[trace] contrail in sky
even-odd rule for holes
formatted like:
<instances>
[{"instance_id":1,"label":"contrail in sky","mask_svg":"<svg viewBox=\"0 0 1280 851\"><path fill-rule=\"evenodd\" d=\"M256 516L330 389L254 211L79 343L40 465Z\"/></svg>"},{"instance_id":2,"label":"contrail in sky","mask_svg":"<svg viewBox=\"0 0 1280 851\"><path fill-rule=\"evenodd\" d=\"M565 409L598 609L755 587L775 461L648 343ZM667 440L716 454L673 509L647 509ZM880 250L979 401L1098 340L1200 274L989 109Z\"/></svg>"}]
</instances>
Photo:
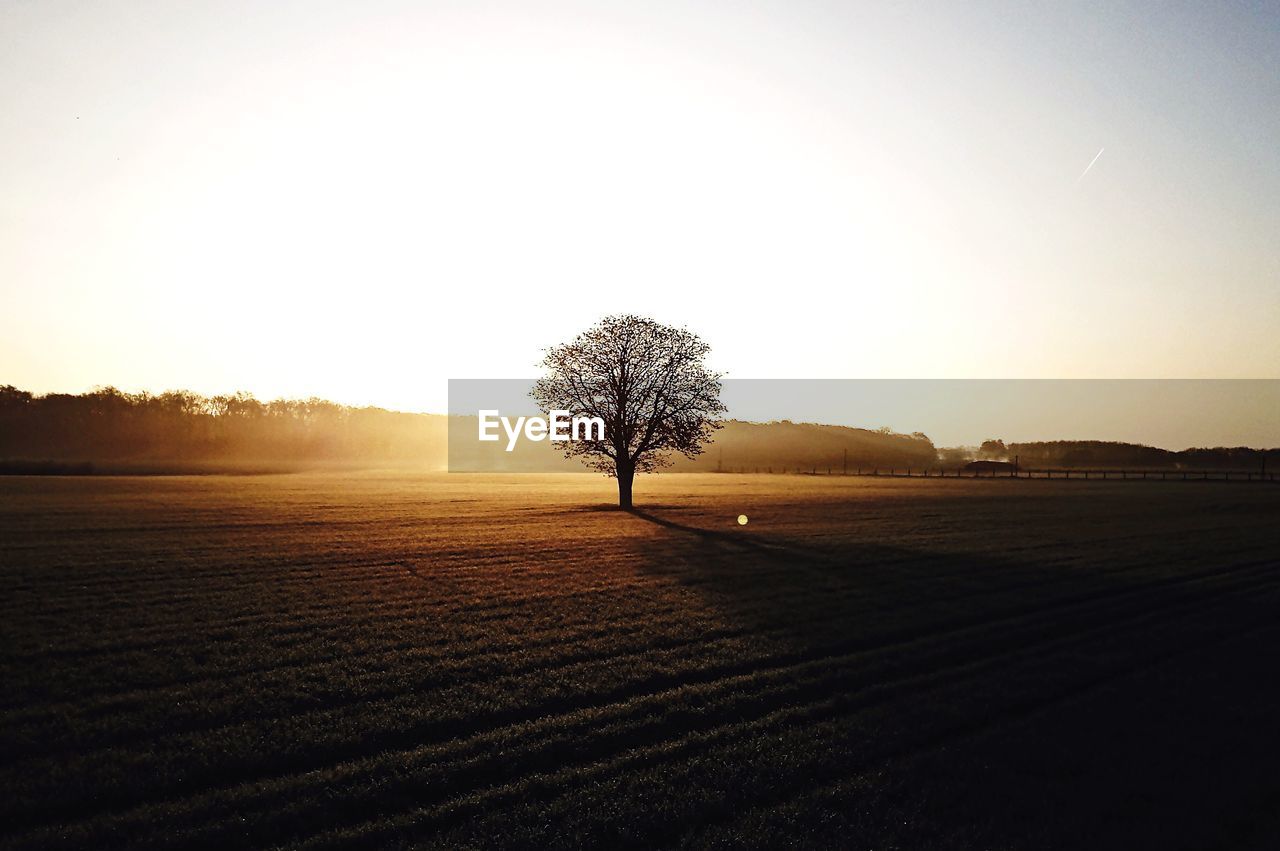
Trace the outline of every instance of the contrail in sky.
<instances>
[{"instance_id":1,"label":"contrail in sky","mask_svg":"<svg viewBox=\"0 0 1280 851\"><path fill-rule=\"evenodd\" d=\"M1077 179L1076 183L1079 183L1101 156L1105 148L1101 148L1099 151L1080 175Z\"/></svg>"}]
</instances>

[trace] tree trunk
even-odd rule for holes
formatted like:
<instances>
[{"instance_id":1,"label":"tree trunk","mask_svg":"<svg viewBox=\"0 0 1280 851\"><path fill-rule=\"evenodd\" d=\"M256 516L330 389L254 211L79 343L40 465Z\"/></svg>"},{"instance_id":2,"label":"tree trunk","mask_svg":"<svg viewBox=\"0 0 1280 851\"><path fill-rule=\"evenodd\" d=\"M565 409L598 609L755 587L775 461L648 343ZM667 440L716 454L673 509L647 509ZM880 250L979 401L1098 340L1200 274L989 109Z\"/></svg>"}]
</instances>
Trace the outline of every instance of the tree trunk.
<instances>
[{"instance_id":1,"label":"tree trunk","mask_svg":"<svg viewBox=\"0 0 1280 851\"><path fill-rule=\"evenodd\" d=\"M634 467L630 465L621 464L617 465L617 473L619 496L619 508L629 510L633 507L632 494L634 474Z\"/></svg>"}]
</instances>

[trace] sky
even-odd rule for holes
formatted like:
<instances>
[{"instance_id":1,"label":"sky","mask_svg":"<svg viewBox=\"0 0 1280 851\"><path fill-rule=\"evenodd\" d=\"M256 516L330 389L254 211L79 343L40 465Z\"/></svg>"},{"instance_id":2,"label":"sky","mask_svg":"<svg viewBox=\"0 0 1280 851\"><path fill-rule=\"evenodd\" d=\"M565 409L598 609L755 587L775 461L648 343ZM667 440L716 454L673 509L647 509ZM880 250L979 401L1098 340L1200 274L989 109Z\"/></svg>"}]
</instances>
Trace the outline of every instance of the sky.
<instances>
[{"instance_id":1,"label":"sky","mask_svg":"<svg viewBox=\"0 0 1280 851\"><path fill-rule=\"evenodd\" d=\"M445 410L447 378L529 377L545 347L565 340L609 312L637 312L696 331L712 346L712 365L735 378L1280 378L1280 13L1273 3L623 3L323 3L106 3L0 0L0 381L38 392L79 392L97 385L331 399L408 410Z\"/></svg>"}]
</instances>

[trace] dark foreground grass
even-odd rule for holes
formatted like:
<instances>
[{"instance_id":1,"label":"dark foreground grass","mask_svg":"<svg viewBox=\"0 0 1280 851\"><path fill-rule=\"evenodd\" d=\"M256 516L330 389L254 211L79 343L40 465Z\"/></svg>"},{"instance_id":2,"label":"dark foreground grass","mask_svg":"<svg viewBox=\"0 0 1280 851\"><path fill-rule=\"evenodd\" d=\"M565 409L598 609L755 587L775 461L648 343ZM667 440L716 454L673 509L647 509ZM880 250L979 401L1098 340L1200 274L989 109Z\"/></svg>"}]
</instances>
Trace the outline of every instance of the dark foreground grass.
<instances>
[{"instance_id":1,"label":"dark foreground grass","mask_svg":"<svg viewBox=\"0 0 1280 851\"><path fill-rule=\"evenodd\" d=\"M803 477L667 476L642 483L640 512L610 510L608 483L585 477L347 476L0 480L0 594L4 690L0 698L0 830L8 847L270 846L1031 848L1266 848L1280 846L1280 687L1273 676L1280 658L1280 488L1234 484L834 479Z\"/></svg>"}]
</instances>

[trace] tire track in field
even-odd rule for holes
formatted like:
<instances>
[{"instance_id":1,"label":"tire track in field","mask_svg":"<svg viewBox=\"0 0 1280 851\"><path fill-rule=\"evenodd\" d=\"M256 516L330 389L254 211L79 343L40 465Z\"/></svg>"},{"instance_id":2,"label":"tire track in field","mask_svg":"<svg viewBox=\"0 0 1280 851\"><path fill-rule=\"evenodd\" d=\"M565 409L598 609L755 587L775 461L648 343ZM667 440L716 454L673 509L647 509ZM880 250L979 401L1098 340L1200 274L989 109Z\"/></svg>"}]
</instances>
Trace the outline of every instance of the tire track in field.
<instances>
[{"instance_id":1,"label":"tire track in field","mask_svg":"<svg viewBox=\"0 0 1280 851\"><path fill-rule=\"evenodd\" d=\"M453 614L465 614L472 617L470 628L479 629L487 622L505 620L512 609L520 609L530 600L574 600L614 592L620 588L639 599L652 594L653 583L642 585L629 580L561 594L527 595L497 603L481 618L473 618L476 608L473 604L452 604L444 610L423 610L423 601L414 599L369 609L362 618L338 620L329 614L330 607L314 607L308 617L291 618L282 623L278 617L274 619L272 632L253 636L259 643L287 636L304 635L314 639L328 634L342 635L354 624L365 624L370 617L394 619L398 627L409 626L435 627L435 621ZM120 656L127 650L164 651L171 653L183 646L158 638L149 638L135 647L124 648L120 645L101 648L101 652ZM200 642L192 639L188 646L199 647L202 654L209 654L211 646L241 644L246 637L237 635ZM248 673L284 666L277 665L250 665L224 671L223 675L209 679L223 679L236 673ZM790 571L785 568L780 570L753 570L750 576L755 581L774 576L787 576ZM205 678L181 678L153 683L150 688L162 688L197 682ZM1025 584L1043 584L1041 569L1028 567L1020 572L1031 577ZM895 564L879 564L881 568L913 563L928 564L928 556L901 559ZM77 699L99 695L111 696L121 693L119 688L107 688L99 692L81 692ZM239 620L224 622L223 632L244 624ZM1022 586L1006 581L999 591L1005 593ZM448 636L433 644L442 646L456 641L456 636ZM379 562L364 566L393 567L397 562ZM865 580L860 590L871 594L875 589ZM456 595L456 590L450 589L441 596L451 601ZM277 645L272 652L272 658L278 661L281 648ZM271 621L271 613L265 613L253 619ZM949 581L961 571L951 571L942 578ZM419 616L417 620L409 620L403 616L407 611ZM79 654L63 648L60 652L72 657ZM318 633L314 622L317 618L324 621ZM876 585L893 583L893 579L883 579ZM982 593L989 596L992 591L984 588ZM827 592L809 591L812 596ZM682 585L699 585L681 580ZM186 635L192 633L187 624ZM362 654L358 653L350 658L359 658ZM670 609L683 604L675 603ZM793 595L790 599L802 599Z\"/></svg>"},{"instance_id":2,"label":"tire track in field","mask_svg":"<svg viewBox=\"0 0 1280 851\"><path fill-rule=\"evenodd\" d=\"M608 658L640 657L654 650L661 650L705 642L708 637L714 640L741 635L749 630L743 629L730 630L720 630L680 639L648 645L631 653L617 654L616 648L604 648L586 653L567 654L561 658L552 657L539 665L539 669L549 670L569 664L575 664ZM260 713L242 714L232 719L211 719L205 713L194 723L181 726L173 730L173 734L204 732L220 728L230 721L240 722L280 717L278 710L269 708ZM114 733L108 738L80 744L79 748L91 747L96 750L126 744L148 734L147 730L140 730L131 736L126 732ZM387 698L403 692L404 683L393 682L389 688L381 690L357 689L347 689L359 694L352 702L359 700L367 701ZM826 621L835 622L845 617L836 607L840 599L822 599L825 592L817 590L809 592L829 611L836 611L835 615L828 617L820 617L820 609L812 612L811 624ZM785 626L762 632L755 631L756 635L767 637L783 636L788 630ZM504 649L499 649L486 654L483 658L498 662L511 651ZM323 709L333 709L345 704L330 701L324 704ZM444 682L431 682L431 688L437 688L448 684L447 675ZM435 660L431 657L414 659L418 663L430 663ZM23 753L10 750L10 757L20 757ZM548 646L567 644L572 642L549 642ZM858 589L856 596L861 596L864 589ZM494 641L490 636L486 641L491 645ZM638 628L633 632L641 633L644 628ZM331 664L342 665L343 660ZM990 591L983 591L984 595L989 595ZM531 644L526 639L525 647ZM484 638L477 643L484 643Z\"/></svg>"},{"instance_id":3,"label":"tire track in field","mask_svg":"<svg viewBox=\"0 0 1280 851\"><path fill-rule=\"evenodd\" d=\"M994 630L989 640L998 644L1008 644L1008 637L999 630ZM794 670L783 668L776 672L780 677L788 678L794 675ZM1130 629L1134 628L1134 623L1123 623L1113 628L1116 629ZM1010 652L1023 652L1028 645L1024 643L1020 645L1018 649ZM1058 639L1050 638L1048 641L1060 640L1069 642L1071 638L1063 639ZM1094 617L1101 617L1107 613L1099 612L1094 615ZM1034 632L1034 622L1027 628Z\"/></svg>"},{"instance_id":4,"label":"tire track in field","mask_svg":"<svg viewBox=\"0 0 1280 851\"><path fill-rule=\"evenodd\" d=\"M1250 639L1265 633L1278 633L1280 627L1261 616L1256 623L1242 630L1223 633L1200 644L1189 643L1183 647L1167 651L1104 676L1097 677L1053 699L1028 700L1021 706L1010 707L985 719L980 718L935 735L913 745L885 756L879 765L853 777L832 776L820 779L820 785L763 796L750 810L728 814L718 819L708 819L698 828L701 837L725 824L746 822L752 815L760 814L813 797L830 795L839 789L864 788L867 780L880 774L894 763L922 757L1026 719L1068 702L1075 701L1103 688L1188 655L1200 653L1219 644Z\"/></svg>"},{"instance_id":5,"label":"tire track in field","mask_svg":"<svg viewBox=\"0 0 1280 851\"><path fill-rule=\"evenodd\" d=\"M110 654L133 650L155 651L161 649L168 651L181 646L207 647L210 643L233 642L235 638L213 639L191 636L190 623L176 616L173 621L148 627L140 639L112 644L94 644L56 647L14 656L17 661L33 663L39 660ZM495 596L496 603L477 606L454 602L449 607L431 609L422 614L435 617L452 614L491 613L490 619L496 619L520 605L517 588L511 588L509 600ZM623 588L657 587L661 583L651 580L647 583L641 578L598 583L591 588L527 595L524 599L545 600L569 599L590 594L601 594ZM325 596L332 602L315 610L332 630L345 629L352 623L363 621L369 612L377 612L378 608L370 609L362 616L349 616L345 622L332 616L332 612L350 610L350 600ZM260 623L275 626L281 622L279 613L266 611L208 623L222 630ZM408 611L421 611L424 605L430 606L432 601L406 589L399 598L387 602L397 607L390 610L392 614ZM313 627L309 621L277 627L277 633L288 634ZM320 580L329 583L329 577L321 572L307 583L311 585ZM367 579L352 582L353 587L363 590L370 585ZM457 599L459 590L451 589L440 598ZM400 560L368 566L400 567ZM131 600L131 606L146 607L150 600ZM153 602L172 603L172 598L162 597ZM387 583L388 587L404 588L401 583ZM201 595L193 593L190 599L199 599Z\"/></svg>"},{"instance_id":6,"label":"tire track in field","mask_svg":"<svg viewBox=\"0 0 1280 851\"><path fill-rule=\"evenodd\" d=\"M308 624L304 621L288 629L290 634L308 634L314 638L314 631L308 629ZM394 610L390 612L385 612L380 610L376 610L369 613L369 616L390 616L393 614L398 614L399 610ZM456 637L451 636L437 643L442 647L450 642L456 641ZM115 696L120 693L119 689L112 688L105 691L107 695ZM284 666L277 664L270 666L256 666L265 669L274 668L280 668ZM164 688L172 685L172 680L167 683L160 683L155 687ZM218 680L225 679L226 675L221 675L213 679ZM348 628L349 624L342 624L339 630ZM982 593L989 595L991 591L984 589ZM264 636L255 636L259 641L263 640ZM228 643L236 639L227 639ZM425 658L420 661L430 661ZM1002 590L1002 592L1007 591L1007 588ZM374 653L378 651L370 651L370 653ZM358 657L365 654L357 654ZM232 675L230 671L227 675ZM483 640L478 638L477 641Z\"/></svg>"},{"instance_id":7,"label":"tire track in field","mask_svg":"<svg viewBox=\"0 0 1280 851\"><path fill-rule=\"evenodd\" d=\"M129 649L152 651L185 646L207 646L208 642L190 637L189 622L177 617L172 621L147 627L146 638L123 644L52 648L19 657L23 662L38 658L66 658L82 655L114 653ZM300 588L313 587L320 578L331 589L340 586L340 574L319 566L311 566L305 577L297 582ZM390 567L403 560L397 560L362 563L342 572L351 574L350 585L362 589L370 585L370 577L363 571L369 567ZM226 628L256 623L279 623L279 618L271 611L226 620ZM161 596L151 599L130 598L135 606L164 604L173 609L174 598ZM279 628L284 636L313 629L311 623L305 620ZM522 601L496 599L495 610L505 611ZM406 609L421 605L423 601L403 594L401 605ZM338 598L322 611L342 611L344 603ZM203 590L186 595L186 600L197 601L209 592ZM261 583L279 591L282 583L268 580ZM455 607L455 611L474 611L475 605ZM765 545L768 551L778 551L784 545ZM524 592L523 586L512 586L512 594ZM433 576L441 576L439 567L432 567ZM456 595L456 589L449 589L444 596ZM1226 558L1234 554L1230 550L1219 554ZM346 628L349 623L340 623L337 628ZM392 583L386 583L386 587L397 587ZM476 568L469 568L469 572L474 574Z\"/></svg>"},{"instance_id":8,"label":"tire track in field","mask_svg":"<svg viewBox=\"0 0 1280 851\"><path fill-rule=\"evenodd\" d=\"M500 810L505 804L514 804L528 793L527 783L538 783L538 800L560 788L565 795L573 794L568 788L587 781L596 787L610 777L619 778L625 788L629 781L625 777L640 767L651 769L672 761L673 753L690 754L709 740L742 741L768 730L761 722L774 718L775 714L741 724L727 725L674 741L663 741L648 749L642 748L587 766L567 766L546 776L525 777L505 785L480 791L432 808L416 809L387 823L385 816L348 829L319 835L303 847L360 839L377 841L389 835L402 836L407 829L415 837L454 826L475 816ZM1047 697L1025 700L995 715L980 710L971 726L956 728L955 735L965 734L1059 702L1201 646L1186 645L1175 650L1151 652L1133 663L1064 688ZM784 729L788 734L804 736L813 722L842 716L847 703L836 696L826 703L787 707L777 711L791 721ZM922 693L949 685L944 681L922 679L924 674L917 672L908 677L877 686L878 697L869 704L922 702ZM972 678L975 667L989 667L1001 657L1011 654L1027 657L1029 666L1044 666L1041 656L1027 650L1043 651L1046 645L1041 642L984 658L961 669L943 671L956 680L949 686L954 692ZM1134 623L1100 627L1093 637L1099 641L1112 641L1114 633L1133 629ZM927 745L934 748L952 738L952 731L933 736ZM1065 647L1080 643L1072 636L1057 640ZM1271 622L1261 617L1257 629L1271 628ZM1256 589L1245 588L1237 593L1250 593ZM796 727L802 720L806 726L803 731Z\"/></svg>"}]
</instances>

